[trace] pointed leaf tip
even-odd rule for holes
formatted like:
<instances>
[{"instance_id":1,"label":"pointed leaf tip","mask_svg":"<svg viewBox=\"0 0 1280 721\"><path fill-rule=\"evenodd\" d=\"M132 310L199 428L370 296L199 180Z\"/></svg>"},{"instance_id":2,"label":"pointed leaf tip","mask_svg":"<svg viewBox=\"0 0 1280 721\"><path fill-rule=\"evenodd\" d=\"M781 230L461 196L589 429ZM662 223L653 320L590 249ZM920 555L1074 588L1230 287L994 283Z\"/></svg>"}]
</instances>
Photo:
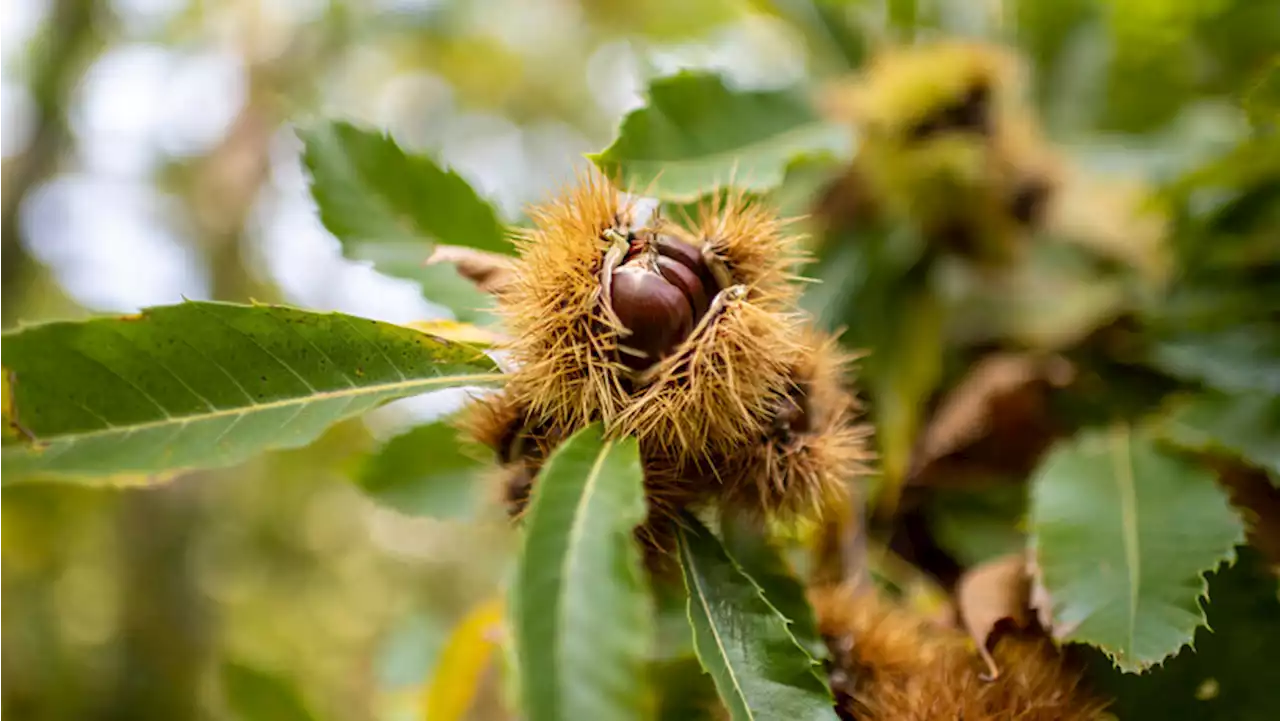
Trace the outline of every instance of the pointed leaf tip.
<instances>
[{"instance_id":1,"label":"pointed leaf tip","mask_svg":"<svg viewBox=\"0 0 1280 721\"><path fill-rule=\"evenodd\" d=\"M340 241L346 258L370 262L381 273L418 282L427 300L450 308L460 320L474 321L484 318L491 301L462 280L451 267L425 265L437 243L508 254L514 251L496 210L456 172L441 166L427 156L404 151L388 134L339 121L313 123L294 127L304 146L303 162L310 176L310 188L324 226Z\"/></svg>"}]
</instances>

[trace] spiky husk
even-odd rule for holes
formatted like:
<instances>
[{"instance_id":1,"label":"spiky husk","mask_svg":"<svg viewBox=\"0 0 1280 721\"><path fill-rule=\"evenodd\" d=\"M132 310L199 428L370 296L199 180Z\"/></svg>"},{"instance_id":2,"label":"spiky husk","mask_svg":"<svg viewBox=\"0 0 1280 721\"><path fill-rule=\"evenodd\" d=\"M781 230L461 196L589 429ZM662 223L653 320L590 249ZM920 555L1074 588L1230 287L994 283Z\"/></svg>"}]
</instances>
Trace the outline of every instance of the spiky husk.
<instances>
[{"instance_id":1,"label":"spiky husk","mask_svg":"<svg viewBox=\"0 0 1280 721\"><path fill-rule=\"evenodd\" d=\"M520 460L532 463L535 468L565 439L576 429L534 416L528 405L523 403L508 387L502 391L473 399L464 409L455 423L465 436L493 450L497 461L502 464Z\"/></svg>"},{"instance_id":2,"label":"spiky husk","mask_svg":"<svg viewBox=\"0 0 1280 721\"><path fill-rule=\"evenodd\" d=\"M509 286L498 295L498 308L513 338L508 349L517 368L508 385L518 402L529 407L533 415L575 429L595 419L609 420L617 414L626 396L614 361L618 330L607 317L600 302L602 261L609 244L603 236L606 230L619 229L624 235L631 222L631 209L601 175L592 172L579 178L578 184L554 201L529 209L534 226L517 237L515 243L519 254Z\"/></svg>"},{"instance_id":3,"label":"spiky husk","mask_svg":"<svg viewBox=\"0 0 1280 721\"><path fill-rule=\"evenodd\" d=\"M535 227L519 238L511 282L498 296L513 339L509 347L515 369L504 392L475 402L462 423L467 434L494 449L511 514L522 514L539 469L561 441L590 422L602 421L609 435L635 435L640 443L650 517L637 531L652 570L670 553L682 511L731 502L761 515L816 516L820 509L843 510L849 481L862 458L863 432L853 424L854 400L843 388L843 361L831 340L813 340L797 307L799 287L795 273L803 259L800 239L787 233L769 207L749 200L744 193L733 193L703 207L693 230L659 219L647 231L672 234L700 249L720 287L710 310L675 352L641 375L617 363L618 321L602 300L601 278L609 249L633 230L630 210L600 176L591 173L560 200L530 210ZM793 393L797 382L818 386L825 399L819 422L802 442L777 444L769 436L778 410ZM727 470L738 474L733 482L722 477Z\"/></svg>"},{"instance_id":4,"label":"spiky husk","mask_svg":"<svg viewBox=\"0 0 1280 721\"><path fill-rule=\"evenodd\" d=\"M1055 165L1022 98L1022 66L1017 58L1001 48L964 41L947 41L883 51L852 81L832 92L833 115L856 126L863 140L852 176L857 179L859 192L875 201L870 205L892 220L907 220L917 225L931 244L985 265L1001 266L1018 258L1029 230L1039 225L1058 180Z\"/></svg>"},{"instance_id":5,"label":"spiky husk","mask_svg":"<svg viewBox=\"0 0 1280 721\"><path fill-rule=\"evenodd\" d=\"M983 666L967 637L956 631L932 626L923 618L878 596L874 591L838 586L810 590L820 629L832 652L831 675L841 717L863 721L990 721L1014 719L1021 721L1084 721L1104 718L1105 703L1090 694L1082 685L1081 673L1067 662L1048 639L1004 635L993 650L1002 673L995 681L982 680Z\"/></svg>"},{"instance_id":6,"label":"spiky husk","mask_svg":"<svg viewBox=\"0 0 1280 721\"><path fill-rule=\"evenodd\" d=\"M770 432L744 452L738 452L723 462L721 477L725 485L724 498L730 506L757 515L802 520L817 520L848 515L853 479L864 474L870 454L866 446L871 427L858 422L859 406L851 388L852 356L841 350L835 338L808 329L802 351L789 373L789 389L802 395L808 408L809 428L800 432Z\"/></svg>"},{"instance_id":7,"label":"spiky husk","mask_svg":"<svg viewBox=\"0 0 1280 721\"><path fill-rule=\"evenodd\" d=\"M800 292L797 270L808 258L803 249L803 238L786 232L786 222L778 218L774 209L761 202L751 200L742 189L705 203L700 209L697 224L693 231L695 245L704 246L723 264L732 277L732 283L747 286L753 299L767 308L786 308L795 304Z\"/></svg>"},{"instance_id":8,"label":"spiky husk","mask_svg":"<svg viewBox=\"0 0 1280 721\"><path fill-rule=\"evenodd\" d=\"M512 519L519 521L527 510L530 495L545 461L570 434L565 427L532 418L528 409L511 392L504 391L473 399L455 423L467 438L489 448L497 462L482 480L504 506ZM707 489L685 481L685 468L659 449L642 446L645 492L648 511L646 522L636 529L636 537L640 542L649 570L665 573L670 570L666 561L674 549L674 540L680 512L708 501Z\"/></svg>"},{"instance_id":9,"label":"spiky husk","mask_svg":"<svg viewBox=\"0 0 1280 721\"><path fill-rule=\"evenodd\" d=\"M704 322L677 352L656 367L656 377L618 417L618 432L633 434L655 450L683 461L726 455L760 438L767 415L788 390L789 373L803 347L799 342L800 315L764 308L761 303L731 289L721 295L722 307L711 309Z\"/></svg>"}]
</instances>

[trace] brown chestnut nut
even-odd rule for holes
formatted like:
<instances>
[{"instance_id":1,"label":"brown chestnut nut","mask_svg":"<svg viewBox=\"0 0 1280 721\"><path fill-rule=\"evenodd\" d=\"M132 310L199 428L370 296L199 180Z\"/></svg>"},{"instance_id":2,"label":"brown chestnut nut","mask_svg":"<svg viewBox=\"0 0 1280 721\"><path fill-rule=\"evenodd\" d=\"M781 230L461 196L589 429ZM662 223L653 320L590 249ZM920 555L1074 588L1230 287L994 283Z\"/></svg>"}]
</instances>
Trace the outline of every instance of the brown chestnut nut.
<instances>
[{"instance_id":1,"label":"brown chestnut nut","mask_svg":"<svg viewBox=\"0 0 1280 721\"><path fill-rule=\"evenodd\" d=\"M690 333L694 323L694 312L690 301L683 289L667 280L656 265L645 256L640 256L613 271L611 286L611 306L617 318L629 333L620 338L619 349L622 362L634 370L644 370L673 352Z\"/></svg>"},{"instance_id":2,"label":"brown chestnut nut","mask_svg":"<svg viewBox=\"0 0 1280 721\"><path fill-rule=\"evenodd\" d=\"M680 289L689 301L694 315L695 321L708 311L710 301L703 283L694 272L681 263L668 257L660 256L656 260L659 271L666 280Z\"/></svg>"},{"instance_id":3,"label":"brown chestnut nut","mask_svg":"<svg viewBox=\"0 0 1280 721\"><path fill-rule=\"evenodd\" d=\"M608 284L611 309L628 333L619 340L619 353L623 363L634 370L645 370L672 353L688 336L696 324L708 310L713 296L718 287L699 250L692 245L669 235L643 234L630 240L618 268L612 271Z\"/></svg>"},{"instance_id":4,"label":"brown chestnut nut","mask_svg":"<svg viewBox=\"0 0 1280 721\"><path fill-rule=\"evenodd\" d=\"M713 274L704 261L702 253L697 247L669 235L657 235L652 242L659 255L665 258L676 261L693 272L701 282L707 298L712 298L721 289L718 285Z\"/></svg>"}]
</instances>

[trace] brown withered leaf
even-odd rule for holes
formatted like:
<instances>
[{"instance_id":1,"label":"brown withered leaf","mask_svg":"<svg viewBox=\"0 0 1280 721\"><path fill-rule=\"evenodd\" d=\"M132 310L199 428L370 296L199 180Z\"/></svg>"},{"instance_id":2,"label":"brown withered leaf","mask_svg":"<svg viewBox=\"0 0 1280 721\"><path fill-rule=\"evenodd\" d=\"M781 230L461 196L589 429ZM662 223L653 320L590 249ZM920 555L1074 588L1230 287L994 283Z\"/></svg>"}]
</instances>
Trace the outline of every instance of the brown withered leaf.
<instances>
[{"instance_id":1,"label":"brown withered leaf","mask_svg":"<svg viewBox=\"0 0 1280 721\"><path fill-rule=\"evenodd\" d=\"M987 478L1002 475L1023 475L1032 469L1040 455L1054 439L1058 431L1048 408L1048 392L1072 382L1075 372L1071 363L1061 356L1026 353L995 353L980 360L943 400L933 415L917 448L909 481L912 485L933 485L972 475Z\"/></svg>"},{"instance_id":2,"label":"brown withered leaf","mask_svg":"<svg viewBox=\"0 0 1280 721\"><path fill-rule=\"evenodd\" d=\"M988 669L986 680L993 680L999 677L1000 671L988 647L998 624L1008 618L1017 628L1025 628L1030 622L1029 602L1030 590L1026 557L1019 552L993 559L970 569L959 580L956 593L959 614L965 630L973 639Z\"/></svg>"},{"instance_id":3,"label":"brown withered leaf","mask_svg":"<svg viewBox=\"0 0 1280 721\"><path fill-rule=\"evenodd\" d=\"M428 264L445 263L453 263L461 275L476 285L480 290L491 294L500 292L513 278L513 259L509 256L461 246L437 245L434 251L427 261Z\"/></svg>"}]
</instances>

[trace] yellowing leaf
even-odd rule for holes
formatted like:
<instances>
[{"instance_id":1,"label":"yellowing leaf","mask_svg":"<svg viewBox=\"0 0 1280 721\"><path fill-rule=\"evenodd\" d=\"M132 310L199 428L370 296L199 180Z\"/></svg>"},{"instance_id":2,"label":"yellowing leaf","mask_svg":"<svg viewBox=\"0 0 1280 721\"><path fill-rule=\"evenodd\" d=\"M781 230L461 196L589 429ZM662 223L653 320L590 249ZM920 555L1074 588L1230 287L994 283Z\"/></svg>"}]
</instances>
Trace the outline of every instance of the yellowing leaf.
<instances>
[{"instance_id":1,"label":"yellowing leaf","mask_svg":"<svg viewBox=\"0 0 1280 721\"><path fill-rule=\"evenodd\" d=\"M448 319L433 319L431 320L415 321L403 324L407 327L453 342L465 343L482 348L490 348L498 345L508 340L505 335L494 330Z\"/></svg>"},{"instance_id":2,"label":"yellowing leaf","mask_svg":"<svg viewBox=\"0 0 1280 721\"><path fill-rule=\"evenodd\" d=\"M471 706L485 671L488 667L503 621L503 600L499 597L486 601L472 609L451 634L439 658L435 672L423 696L423 718L427 721L454 721L463 718Z\"/></svg>"}]
</instances>

